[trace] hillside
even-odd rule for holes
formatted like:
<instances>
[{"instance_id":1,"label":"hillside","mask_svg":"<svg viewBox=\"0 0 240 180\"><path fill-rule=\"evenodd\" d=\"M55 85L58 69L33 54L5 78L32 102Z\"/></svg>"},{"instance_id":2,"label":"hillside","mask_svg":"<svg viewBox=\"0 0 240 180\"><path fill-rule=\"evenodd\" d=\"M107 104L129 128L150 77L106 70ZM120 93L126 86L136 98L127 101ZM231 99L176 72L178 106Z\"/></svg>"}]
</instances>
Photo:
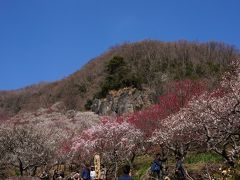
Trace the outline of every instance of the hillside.
<instances>
[{"instance_id":1,"label":"hillside","mask_svg":"<svg viewBox=\"0 0 240 180\"><path fill-rule=\"evenodd\" d=\"M64 102L66 109L85 110L85 105L89 99L91 100L101 92L104 84L109 76L108 72L106 68L109 62L116 57L121 57L124 61L127 70L131 72L132 77L136 78L141 87L148 88L156 97L164 93L165 84L173 80L192 79L200 79L207 80L210 87L214 86L218 81L219 76L228 69L229 62L239 56L238 51L233 47L223 43L213 42L203 43L182 41L174 42L165 42L145 40L137 43L128 43L113 47L106 52L87 63L83 68L64 79L52 83L44 84L38 84L14 91L4 92L0 92L0 118L4 119L7 116L11 116L21 112L37 110L41 107L47 108L59 101Z\"/></svg>"}]
</instances>

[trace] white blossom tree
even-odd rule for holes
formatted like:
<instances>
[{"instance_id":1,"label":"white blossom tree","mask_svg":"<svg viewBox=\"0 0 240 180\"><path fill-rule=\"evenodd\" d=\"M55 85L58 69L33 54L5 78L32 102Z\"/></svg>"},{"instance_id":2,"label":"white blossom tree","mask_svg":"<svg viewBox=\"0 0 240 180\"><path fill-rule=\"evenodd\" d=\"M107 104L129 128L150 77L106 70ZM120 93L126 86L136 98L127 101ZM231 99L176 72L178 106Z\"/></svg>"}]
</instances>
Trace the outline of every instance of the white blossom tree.
<instances>
[{"instance_id":1,"label":"white blossom tree","mask_svg":"<svg viewBox=\"0 0 240 180\"><path fill-rule=\"evenodd\" d=\"M234 61L232 65L232 71L228 73L224 76L220 86L218 89L212 92L206 92L198 97L194 97L189 103L187 107L183 108L177 113L170 116L163 121L159 129L156 130L150 140L156 143L167 143L171 149L177 152L172 145L177 145L179 154L183 156L190 145L197 145L200 147L206 146L208 150L212 150L225 158L229 165L234 166L235 161L240 151L240 100L240 61Z\"/></svg>"},{"instance_id":2,"label":"white blossom tree","mask_svg":"<svg viewBox=\"0 0 240 180\"><path fill-rule=\"evenodd\" d=\"M52 159L54 150L49 144L50 143L47 136L35 129L31 127L23 126L25 127L12 127L14 128L1 127L0 134L0 143L1 161L3 165L11 165L18 168L22 176L24 171L28 171L29 174L34 176L36 172L37 168L45 165Z\"/></svg>"}]
</instances>

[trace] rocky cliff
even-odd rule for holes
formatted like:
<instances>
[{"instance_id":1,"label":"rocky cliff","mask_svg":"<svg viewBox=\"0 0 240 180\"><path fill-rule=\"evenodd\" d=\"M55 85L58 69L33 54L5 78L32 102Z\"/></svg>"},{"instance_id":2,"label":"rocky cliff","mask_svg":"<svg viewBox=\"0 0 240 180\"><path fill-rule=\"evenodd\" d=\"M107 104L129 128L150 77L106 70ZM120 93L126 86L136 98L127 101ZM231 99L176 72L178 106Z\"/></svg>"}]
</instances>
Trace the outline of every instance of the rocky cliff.
<instances>
[{"instance_id":1,"label":"rocky cliff","mask_svg":"<svg viewBox=\"0 0 240 180\"><path fill-rule=\"evenodd\" d=\"M110 91L106 98L102 99L94 99L93 102L92 107L92 111L100 115L121 115L126 113L130 113L148 106L152 104L152 94L150 90L148 89L139 90L135 88L133 88L127 87L129 88L124 88L117 91Z\"/></svg>"}]
</instances>

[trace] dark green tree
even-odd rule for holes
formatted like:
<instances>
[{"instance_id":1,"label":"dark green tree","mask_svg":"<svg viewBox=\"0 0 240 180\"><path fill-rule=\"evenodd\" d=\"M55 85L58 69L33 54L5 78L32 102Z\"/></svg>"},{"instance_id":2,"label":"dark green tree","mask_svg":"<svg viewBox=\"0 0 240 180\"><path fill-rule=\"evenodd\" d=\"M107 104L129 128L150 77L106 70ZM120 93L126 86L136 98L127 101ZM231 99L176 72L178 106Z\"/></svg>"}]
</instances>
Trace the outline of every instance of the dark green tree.
<instances>
[{"instance_id":1,"label":"dark green tree","mask_svg":"<svg viewBox=\"0 0 240 180\"><path fill-rule=\"evenodd\" d=\"M106 97L107 93L111 90L117 90L121 88L128 87L134 87L140 89L141 87L141 81L131 70L128 66L127 64L122 57L116 56L114 56L108 63L106 66L106 71L107 75L105 79L105 80L101 86L101 91L97 94L96 98L101 98Z\"/></svg>"}]
</instances>

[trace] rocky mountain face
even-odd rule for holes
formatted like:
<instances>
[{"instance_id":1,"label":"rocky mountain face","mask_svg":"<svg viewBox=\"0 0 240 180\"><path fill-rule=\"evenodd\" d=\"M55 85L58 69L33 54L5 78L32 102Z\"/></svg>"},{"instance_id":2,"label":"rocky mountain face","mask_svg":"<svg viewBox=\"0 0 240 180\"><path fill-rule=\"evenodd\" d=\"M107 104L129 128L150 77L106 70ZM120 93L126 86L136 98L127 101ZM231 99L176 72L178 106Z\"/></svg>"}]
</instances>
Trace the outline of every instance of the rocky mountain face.
<instances>
[{"instance_id":1,"label":"rocky mountain face","mask_svg":"<svg viewBox=\"0 0 240 180\"><path fill-rule=\"evenodd\" d=\"M139 90L135 88L127 87L128 88L124 88L117 91L110 91L106 98L102 99L95 99L94 98L93 103L91 108L94 113L101 115L121 115L126 113L130 113L143 108L147 107L153 103L152 98L152 94L150 90L151 89L147 89Z\"/></svg>"}]
</instances>

